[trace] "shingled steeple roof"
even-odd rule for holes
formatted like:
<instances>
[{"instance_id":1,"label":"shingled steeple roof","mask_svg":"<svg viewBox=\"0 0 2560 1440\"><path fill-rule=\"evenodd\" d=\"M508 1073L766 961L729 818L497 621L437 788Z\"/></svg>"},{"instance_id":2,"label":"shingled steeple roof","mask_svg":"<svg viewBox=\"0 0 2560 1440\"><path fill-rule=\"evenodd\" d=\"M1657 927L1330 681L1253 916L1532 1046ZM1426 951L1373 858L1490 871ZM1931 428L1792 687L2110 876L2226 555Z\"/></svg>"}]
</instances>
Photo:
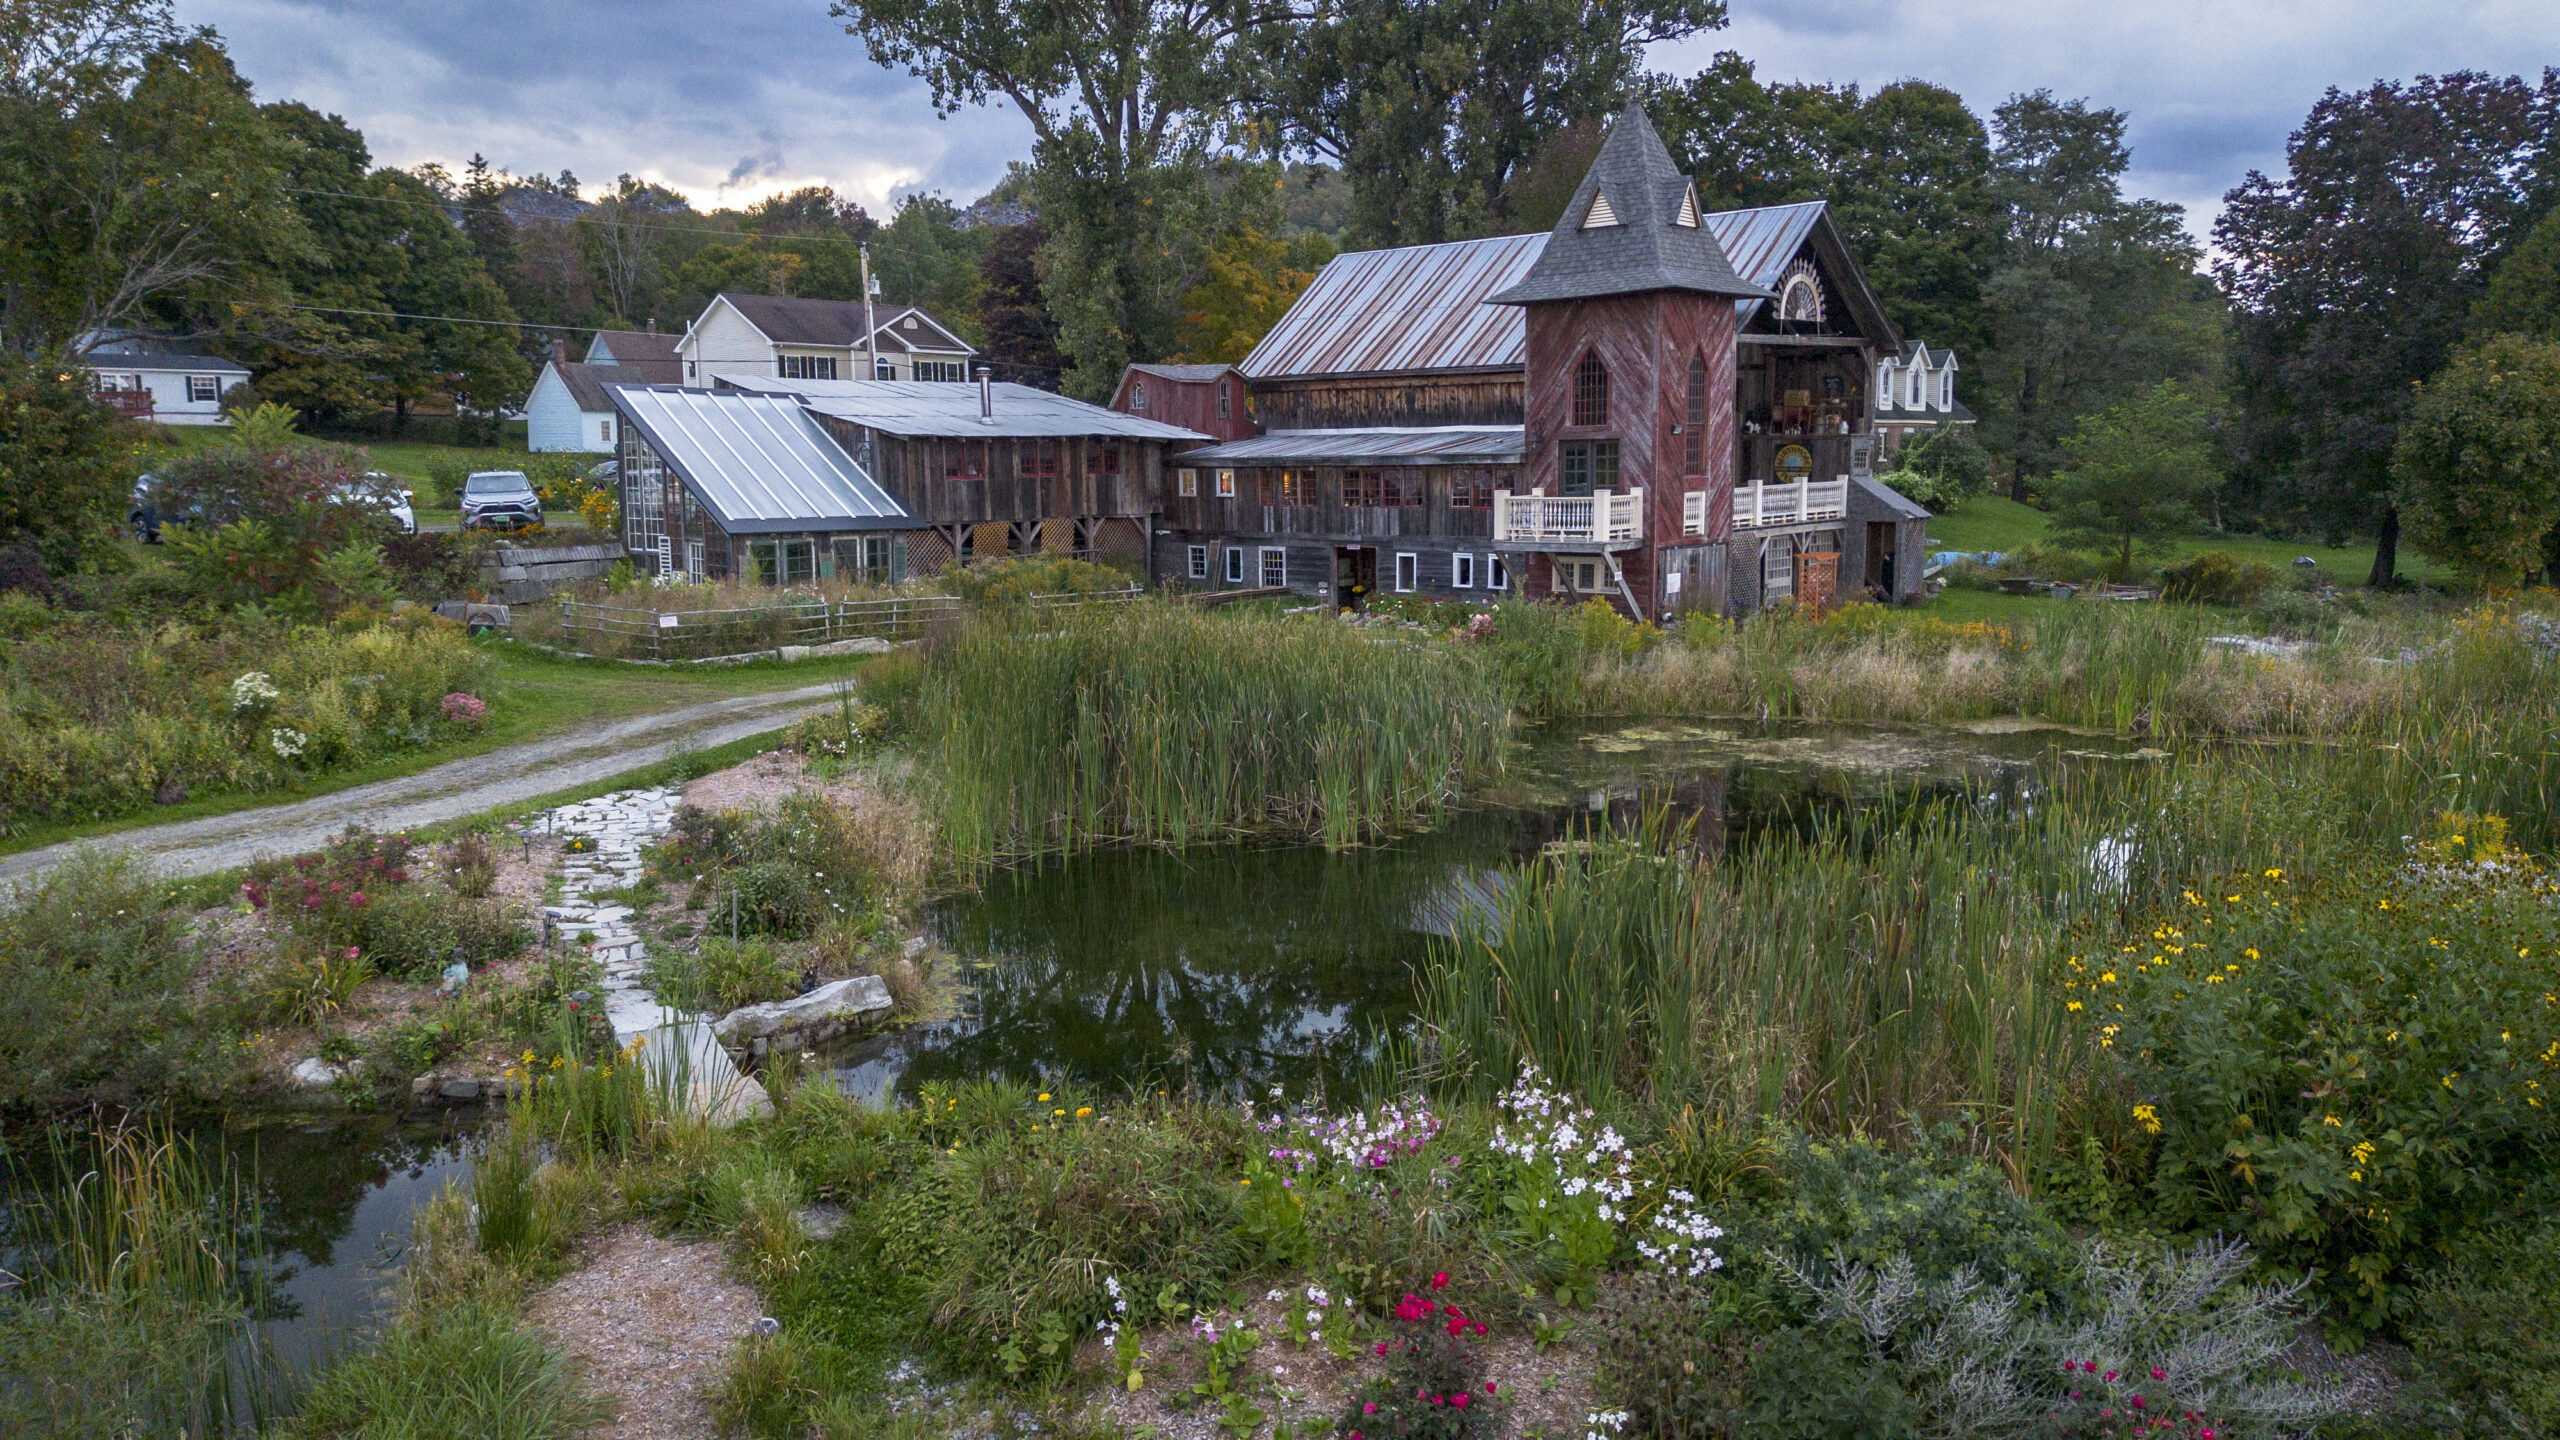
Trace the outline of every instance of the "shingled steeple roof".
<instances>
[{"instance_id":1,"label":"shingled steeple roof","mask_svg":"<svg viewBox=\"0 0 2560 1440\"><path fill-rule=\"evenodd\" d=\"M1614 124L1537 261L1519 283L1486 299L1488 304L1522 304L1678 289L1741 298L1771 298L1770 292L1737 276L1710 229L1700 223L1693 188L1674 163L1640 106L1631 103Z\"/></svg>"}]
</instances>

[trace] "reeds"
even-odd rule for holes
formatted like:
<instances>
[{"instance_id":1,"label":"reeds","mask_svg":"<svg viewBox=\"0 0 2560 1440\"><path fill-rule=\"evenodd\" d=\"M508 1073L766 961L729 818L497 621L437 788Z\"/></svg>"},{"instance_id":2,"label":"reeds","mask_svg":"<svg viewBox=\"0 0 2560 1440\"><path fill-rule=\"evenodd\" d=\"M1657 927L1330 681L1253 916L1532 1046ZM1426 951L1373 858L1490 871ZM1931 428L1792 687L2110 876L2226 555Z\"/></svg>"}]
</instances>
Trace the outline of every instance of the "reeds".
<instances>
[{"instance_id":1,"label":"reeds","mask_svg":"<svg viewBox=\"0 0 2560 1440\"><path fill-rule=\"evenodd\" d=\"M969 861L1056 854L1112 842L1177 846L1245 836L1305 837L1338 847L1420 824L1471 779L1493 770L1508 720L1500 682L1469 650L1318 622L1200 613L1156 601L1091 612L989 622L956 638L937 658L924 701L924 737L937 753L943 829L953 851Z\"/></svg>"},{"instance_id":2,"label":"reeds","mask_svg":"<svg viewBox=\"0 0 2560 1440\"><path fill-rule=\"evenodd\" d=\"M263 1296L255 1202L242 1184L198 1160L191 1145L164 1128L122 1126L77 1138L55 1133L51 1185L21 1175L10 1238L21 1277L0 1292L0 1433L73 1437L142 1434L194 1437L253 1432L262 1419L283 1405L289 1389L273 1357L251 1341L251 1319Z\"/></svg>"}]
</instances>

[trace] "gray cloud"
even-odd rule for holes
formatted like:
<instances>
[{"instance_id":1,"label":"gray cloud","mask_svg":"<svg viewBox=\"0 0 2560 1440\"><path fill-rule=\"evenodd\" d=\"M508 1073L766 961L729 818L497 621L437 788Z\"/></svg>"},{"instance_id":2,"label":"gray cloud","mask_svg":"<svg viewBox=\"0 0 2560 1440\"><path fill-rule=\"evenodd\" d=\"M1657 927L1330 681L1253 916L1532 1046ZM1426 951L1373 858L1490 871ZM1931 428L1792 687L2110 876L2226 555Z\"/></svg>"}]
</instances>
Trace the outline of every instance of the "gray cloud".
<instances>
[{"instance_id":1,"label":"gray cloud","mask_svg":"<svg viewBox=\"0 0 2560 1440\"><path fill-rule=\"evenodd\" d=\"M990 105L938 119L920 81L877 63L813 0L177 0L182 19L216 26L263 99L295 98L356 123L383 163L460 162L476 151L519 173L571 169L592 182L630 171L713 203L741 203L806 184L828 184L877 211L917 188L974 198L1029 152L1029 129L1012 110ZM2545 0L1816 0L1734 0L1732 28L1656 49L1654 67L1685 75L1725 48L1751 56L1763 77L1881 84L1912 76L1951 86L1984 114L2010 94L2044 87L2129 113L2137 191L2187 206L2191 230L2207 232L2221 196L2251 168L2281 168L2285 138L2325 88L2465 68L2532 74L2560 55L2560 4Z\"/></svg>"}]
</instances>

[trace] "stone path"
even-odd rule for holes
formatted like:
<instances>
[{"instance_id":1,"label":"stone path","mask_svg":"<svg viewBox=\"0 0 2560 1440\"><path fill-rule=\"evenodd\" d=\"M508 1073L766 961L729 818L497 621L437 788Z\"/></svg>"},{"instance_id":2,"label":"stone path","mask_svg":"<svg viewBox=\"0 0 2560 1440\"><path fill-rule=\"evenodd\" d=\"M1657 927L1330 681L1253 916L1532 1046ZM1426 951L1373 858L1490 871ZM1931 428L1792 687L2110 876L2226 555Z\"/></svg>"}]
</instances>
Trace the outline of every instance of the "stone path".
<instances>
[{"instance_id":1,"label":"stone path","mask_svg":"<svg viewBox=\"0 0 2560 1440\"><path fill-rule=\"evenodd\" d=\"M664 787L608 794L547 812L548 829L556 835L585 837L594 843L591 851L564 854L560 865L561 900L545 907L545 919L571 942L583 942L603 967L604 1008L619 1049L639 1044L641 1061L656 1077L687 1089L687 1104L724 1120L769 1111L770 1100L760 1083L742 1074L713 1031L710 1016L682 1012L663 1004L642 980L648 954L629 907L598 901L596 895L636 883L644 872L643 848L669 831L680 796L674 788Z\"/></svg>"},{"instance_id":2,"label":"stone path","mask_svg":"<svg viewBox=\"0 0 2560 1440\"><path fill-rule=\"evenodd\" d=\"M143 827L0 857L0 883L49 871L84 844L141 852L165 875L188 877L233 868L262 857L313 851L351 822L388 832L454 819L610 778L670 758L684 747L706 749L783 728L834 705L840 681L702 703L619 720L439 765L413 774L291 803L262 806L189 821Z\"/></svg>"}]
</instances>

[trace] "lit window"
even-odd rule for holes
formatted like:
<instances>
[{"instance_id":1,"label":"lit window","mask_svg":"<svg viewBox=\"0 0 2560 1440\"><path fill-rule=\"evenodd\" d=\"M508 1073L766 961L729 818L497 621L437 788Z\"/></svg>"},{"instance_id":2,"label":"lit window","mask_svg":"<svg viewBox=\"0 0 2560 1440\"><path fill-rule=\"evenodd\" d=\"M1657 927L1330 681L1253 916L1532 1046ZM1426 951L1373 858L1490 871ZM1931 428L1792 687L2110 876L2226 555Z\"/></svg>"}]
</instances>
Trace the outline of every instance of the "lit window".
<instances>
[{"instance_id":1,"label":"lit window","mask_svg":"<svg viewBox=\"0 0 2560 1440\"><path fill-rule=\"evenodd\" d=\"M1221 469L1216 472L1216 493L1220 498L1232 498L1237 494L1235 470L1230 469Z\"/></svg>"},{"instance_id":2,"label":"lit window","mask_svg":"<svg viewBox=\"0 0 2560 1440\"><path fill-rule=\"evenodd\" d=\"M1198 473L1196 469L1185 467L1178 469L1178 494L1185 497L1196 497L1198 493Z\"/></svg>"},{"instance_id":3,"label":"lit window","mask_svg":"<svg viewBox=\"0 0 2560 1440\"><path fill-rule=\"evenodd\" d=\"M1453 557L1453 571L1452 582L1453 588L1466 589L1473 588L1474 584L1476 556L1471 552L1458 552Z\"/></svg>"},{"instance_id":4,"label":"lit window","mask_svg":"<svg viewBox=\"0 0 2560 1440\"><path fill-rule=\"evenodd\" d=\"M1260 571L1260 584L1262 588L1278 588L1286 585L1286 550L1280 547L1264 547L1259 551Z\"/></svg>"},{"instance_id":5,"label":"lit window","mask_svg":"<svg viewBox=\"0 0 2560 1440\"><path fill-rule=\"evenodd\" d=\"M1205 580L1209 573L1209 547L1202 545L1192 545L1187 547L1188 574L1192 580Z\"/></svg>"},{"instance_id":6,"label":"lit window","mask_svg":"<svg viewBox=\"0 0 2560 1440\"><path fill-rule=\"evenodd\" d=\"M1609 392L1610 382L1607 369L1595 352L1586 353L1575 372L1571 422L1576 425L1602 425L1608 423L1610 396Z\"/></svg>"},{"instance_id":7,"label":"lit window","mask_svg":"<svg viewBox=\"0 0 2560 1440\"><path fill-rule=\"evenodd\" d=\"M1230 546L1225 551L1225 580L1231 584L1242 584L1244 577L1244 549Z\"/></svg>"},{"instance_id":8,"label":"lit window","mask_svg":"<svg viewBox=\"0 0 2560 1440\"><path fill-rule=\"evenodd\" d=\"M1418 588L1419 556L1413 552L1397 553L1395 564L1395 588L1400 593L1410 593Z\"/></svg>"}]
</instances>

